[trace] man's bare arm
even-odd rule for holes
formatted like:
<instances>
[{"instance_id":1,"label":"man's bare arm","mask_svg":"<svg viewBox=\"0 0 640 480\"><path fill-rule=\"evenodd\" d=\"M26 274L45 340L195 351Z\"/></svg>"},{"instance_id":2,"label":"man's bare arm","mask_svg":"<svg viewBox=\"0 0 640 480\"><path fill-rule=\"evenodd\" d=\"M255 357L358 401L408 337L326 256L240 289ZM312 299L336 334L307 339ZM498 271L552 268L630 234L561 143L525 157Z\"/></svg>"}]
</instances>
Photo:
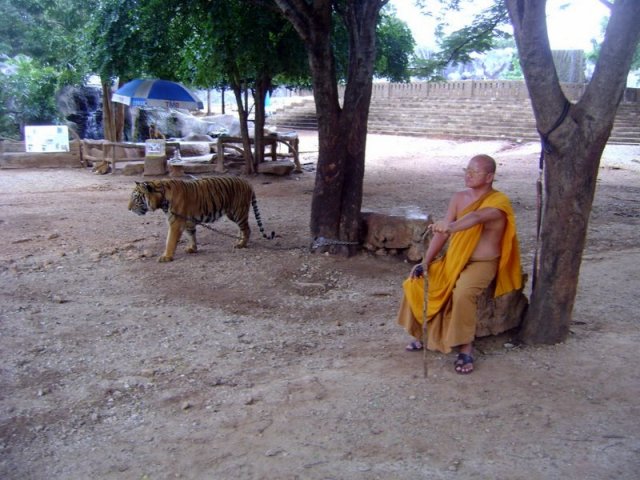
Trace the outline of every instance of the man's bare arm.
<instances>
[{"instance_id":1,"label":"man's bare arm","mask_svg":"<svg viewBox=\"0 0 640 480\"><path fill-rule=\"evenodd\" d=\"M488 207L471 212L456 221L448 221L447 217L444 220L436 222L432 225L432 231L444 234L448 234L468 229L478 224L482 224L501 219L504 213L499 209Z\"/></svg>"},{"instance_id":2,"label":"man's bare arm","mask_svg":"<svg viewBox=\"0 0 640 480\"><path fill-rule=\"evenodd\" d=\"M423 257L423 259L421 263L414 266L411 272L411 277L418 277L422 276L422 271L426 270L428 266L434 259L442 249L448 239L449 235L445 233L436 232L432 230L434 234ZM454 194L449 203L445 219L451 222L455 220L457 212L459 199L459 194ZM419 267L421 268L417 271L415 270Z\"/></svg>"}]
</instances>

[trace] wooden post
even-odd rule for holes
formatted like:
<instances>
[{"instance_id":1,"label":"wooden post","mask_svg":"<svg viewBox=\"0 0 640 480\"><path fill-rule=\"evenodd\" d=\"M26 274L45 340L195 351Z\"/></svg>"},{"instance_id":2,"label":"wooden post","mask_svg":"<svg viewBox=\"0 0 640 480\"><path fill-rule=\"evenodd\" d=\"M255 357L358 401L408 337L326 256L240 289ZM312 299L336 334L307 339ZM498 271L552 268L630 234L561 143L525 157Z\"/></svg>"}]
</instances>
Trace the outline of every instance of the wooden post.
<instances>
[{"instance_id":1,"label":"wooden post","mask_svg":"<svg viewBox=\"0 0 640 480\"><path fill-rule=\"evenodd\" d=\"M428 342L427 323L428 294L428 269L425 269L424 274L424 287L423 310L422 337L423 349L423 373L425 378L429 377L428 376L428 351L427 346Z\"/></svg>"}]
</instances>

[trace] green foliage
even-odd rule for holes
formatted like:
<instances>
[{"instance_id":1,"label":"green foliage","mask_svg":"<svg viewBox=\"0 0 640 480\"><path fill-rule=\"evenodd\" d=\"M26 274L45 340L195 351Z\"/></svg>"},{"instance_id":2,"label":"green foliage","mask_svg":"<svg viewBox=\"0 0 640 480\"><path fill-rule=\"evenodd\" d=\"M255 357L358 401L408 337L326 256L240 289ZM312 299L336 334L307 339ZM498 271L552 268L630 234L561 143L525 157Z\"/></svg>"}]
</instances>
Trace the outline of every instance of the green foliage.
<instances>
[{"instance_id":1,"label":"green foliage","mask_svg":"<svg viewBox=\"0 0 640 480\"><path fill-rule=\"evenodd\" d=\"M514 51L511 61L510 67L508 71L504 75L505 80L523 80L524 76L517 51Z\"/></svg>"},{"instance_id":2,"label":"green foliage","mask_svg":"<svg viewBox=\"0 0 640 480\"><path fill-rule=\"evenodd\" d=\"M25 125L37 125L56 124L60 122L55 99L55 94L59 87L59 82L62 75L52 67L43 67L28 57L20 55L5 62L11 72L0 73L0 82L2 86L0 93L0 102L2 106L0 110L0 136L19 137Z\"/></svg>"},{"instance_id":3,"label":"green foliage","mask_svg":"<svg viewBox=\"0 0 640 480\"><path fill-rule=\"evenodd\" d=\"M502 39L510 37L508 33L498 28L508 23L509 19L507 10L503 0L497 1L477 15L471 25L466 26L447 36L443 34L445 24L440 24L437 30L438 42L440 50L429 58L418 58L414 61L413 74L421 78L432 80L438 80L442 78L441 72L447 65L463 63L470 61L472 53L481 53L489 51ZM449 8L457 10L460 6L460 0L449 1Z\"/></svg>"},{"instance_id":4,"label":"green foliage","mask_svg":"<svg viewBox=\"0 0 640 480\"><path fill-rule=\"evenodd\" d=\"M145 58L145 47L142 42L143 33L140 27L140 2L136 0L102 0L93 9L82 40L84 59L90 70L104 80L117 78L129 79L139 74L143 69Z\"/></svg>"},{"instance_id":5,"label":"green foliage","mask_svg":"<svg viewBox=\"0 0 640 480\"><path fill-rule=\"evenodd\" d=\"M592 50L588 52L587 51L585 56L586 60L595 64L600 56L601 45L594 39L591 40ZM636 49L633 58L631 66L630 71L640 69L640 43ZM608 17L603 17L600 21L600 30L604 35L608 22Z\"/></svg>"},{"instance_id":6,"label":"green foliage","mask_svg":"<svg viewBox=\"0 0 640 480\"><path fill-rule=\"evenodd\" d=\"M66 84L77 83L82 79L84 73L79 56L79 36L86 22L87 2L82 0L0 0L0 53L13 57L20 54L29 56L42 65L57 68L61 73L60 81Z\"/></svg>"},{"instance_id":7,"label":"green foliage","mask_svg":"<svg viewBox=\"0 0 640 480\"><path fill-rule=\"evenodd\" d=\"M395 16L395 9L388 4L381 13L376 30L376 61L374 67L374 75L380 78L384 78L394 82L407 82L410 78L409 68L415 46L415 41L408 26ZM336 68L337 81L346 81L349 55L349 36L346 25L339 15L335 15L331 35Z\"/></svg>"},{"instance_id":8,"label":"green foliage","mask_svg":"<svg viewBox=\"0 0 640 480\"><path fill-rule=\"evenodd\" d=\"M411 57L416 44L409 28L406 23L400 20L393 15L383 12L377 27L377 55L375 67L375 75L385 78L393 82L406 82L410 81L409 66L411 61Z\"/></svg>"},{"instance_id":9,"label":"green foliage","mask_svg":"<svg viewBox=\"0 0 640 480\"><path fill-rule=\"evenodd\" d=\"M60 86L81 83L85 75L81 57L80 34L87 19L87 2L82 0L0 0L0 55L6 55L9 60L4 63L9 67L4 71L13 73L0 74L0 135L19 137L22 126L26 124L50 124L59 122L55 104L55 93Z\"/></svg>"},{"instance_id":10,"label":"green foliage","mask_svg":"<svg viewBox=\"0 0 640 480\"><path fill-rule=\"evenodd\" d=\"M96 2L81 0L0 0L0 54L14 55L25 54L34 60L19 60L21 81L4 79L0 96L0 122L5 132L12 129L7 125L18 125L41 118L50 123L54 117L54 86L80 83L89 72L100 75L103 80L118 78L122 81L144 76L154 76L206 88L240 85L249 89L258 81L269 86L309 86L311 82L305 48L296 32L271 1L224 0L100 0ZM408 77L406 70L414 45L409 29L391 14L382 14L379 29L378 58L376 74L394 81L406 81ZM337 58L346 60L339 67L341 78L345 78L348 38L343 22L335 21L337 33L334 48Z\"/></svg>"}]
</instances>

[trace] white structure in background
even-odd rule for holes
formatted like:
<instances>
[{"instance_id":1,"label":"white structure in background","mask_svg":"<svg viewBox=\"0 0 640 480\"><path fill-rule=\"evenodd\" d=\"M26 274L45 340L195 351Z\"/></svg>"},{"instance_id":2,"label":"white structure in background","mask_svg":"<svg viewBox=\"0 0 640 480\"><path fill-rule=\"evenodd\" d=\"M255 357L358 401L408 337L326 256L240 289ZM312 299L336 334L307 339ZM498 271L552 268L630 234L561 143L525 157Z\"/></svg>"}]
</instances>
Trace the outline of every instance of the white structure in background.
<instances>
[{"instance_id":1,"label":"white structure in background","mask_svg":"<svg viewBox=\"0 0 640 480\"><path fill-rule=\"evenodd\" d=\"M25 126L25 146L26 152L40 153L45 152L49 153L54 152L69 152L69 134L67 126L53 125L48 126Z\"/></svg>"}]
</instances>

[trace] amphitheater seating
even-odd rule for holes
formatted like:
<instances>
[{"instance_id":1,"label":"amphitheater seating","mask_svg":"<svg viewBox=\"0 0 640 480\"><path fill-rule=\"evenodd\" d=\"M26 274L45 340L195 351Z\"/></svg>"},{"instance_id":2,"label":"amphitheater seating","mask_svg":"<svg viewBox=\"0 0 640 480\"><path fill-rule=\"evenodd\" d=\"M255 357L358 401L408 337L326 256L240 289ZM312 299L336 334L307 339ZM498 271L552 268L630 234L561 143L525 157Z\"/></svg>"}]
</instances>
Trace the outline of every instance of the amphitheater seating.
<instances>
[{"instance_id":1,"label":"amphitheater seating","mask_svg":"<svg viewBox=\"0 0 640 480\"><path fill-rule=\"evenodd\" d=\"M487 96L468 98L437 96L394 96L374 95L371 102L368 126L369 133L432 137L471 139L507 139L515 141L538 141L538 136L529 99L516 95L516 98L494 97ZM308 130L317 128L313 97L306 96L278 110L270 118L270 124L280 129ZM624 102L620 104L609 143L614 144L640 144L640 102Z\"/></svg>"}]
</instances>

